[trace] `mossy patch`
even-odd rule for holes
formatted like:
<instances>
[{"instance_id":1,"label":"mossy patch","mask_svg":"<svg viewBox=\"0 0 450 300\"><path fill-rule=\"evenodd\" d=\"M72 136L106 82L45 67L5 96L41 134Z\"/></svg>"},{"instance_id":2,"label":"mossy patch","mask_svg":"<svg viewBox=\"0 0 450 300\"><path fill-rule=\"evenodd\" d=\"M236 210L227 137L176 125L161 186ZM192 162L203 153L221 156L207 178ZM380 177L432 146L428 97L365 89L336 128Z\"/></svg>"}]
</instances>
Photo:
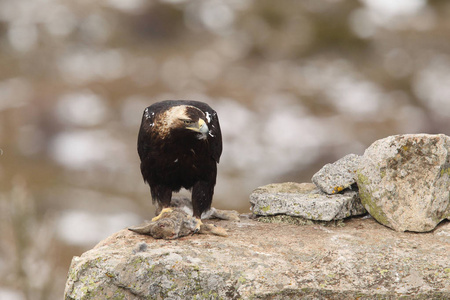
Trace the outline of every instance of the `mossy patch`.
<instances>
[{"instance_id":1,"label":"mossy patch","mask_svg":"<svg viewBox=\"0 0 450 300\"><path fill-rule=\"evenodd\" d=\"M450 166L446 165L445 166L443 169L442 167L440 171L440 175L442 178L445 174L446 175L450 177Z\"/></svg>"},{"instance_id":2,"label":"mossy patch","mask_svg":"<svg viewBox=\"0 0 450 300\"><path fill-rule=\"evenodd\" d=\"M261 210L264 212L268 212L270 209L270 205L262 207L261 206Z\"/></svg>"},{"instance_id":3,"label":"mossy patch","mask_svg":"<svg viewBox=\"0 0 450 300\"><path fill-rule=\"evenodd\" d=\"M358 171L357 174L357 180L359 188L359 194L361 202L370 214L375 219L382 224L389 226L390 222L389 222L387 217L380 207L376 205L374 201L372 200L370 191L366 190L369 183L369 179L365 175Z\"/></svg>"},{"instance_id":4,"label":"mossy patch","mask_svg":"<svg viewBox=\"0 0 450 300\"><path fill-rule=\"evenodd\" d=\"M265 223L279 223L295 225L301 226L310 225L320 225L328 227L344 227L345 225L344 220L320 221L312 220L304 218L285 215L275 215L271 216L261 216L256 219L257 221Z\"/></svg>"},{"instance_id":5,"label":"mossy patch","mask_svg":"<svg viewBox=\"0 0 450 300\"><path fill-rule=\"evenodd\" d=\"M290 182L287 182L283 183L277 183L269 184L265 186L263 186L255 190L254 192L261 193L299 193L304 194L302 193L307 193L315 189L316 187L314 184L310 183L300 183Z\"/></svg>"}]
</instances>

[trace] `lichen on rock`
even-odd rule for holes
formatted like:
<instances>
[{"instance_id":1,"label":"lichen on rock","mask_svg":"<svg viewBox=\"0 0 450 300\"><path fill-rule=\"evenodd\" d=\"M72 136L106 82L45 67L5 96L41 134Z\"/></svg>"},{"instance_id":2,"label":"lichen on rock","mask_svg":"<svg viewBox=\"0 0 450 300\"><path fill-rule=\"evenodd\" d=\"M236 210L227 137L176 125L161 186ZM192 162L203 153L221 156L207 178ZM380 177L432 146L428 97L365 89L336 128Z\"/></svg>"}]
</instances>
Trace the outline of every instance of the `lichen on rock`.
<instances>
[{"instance_id":1,"label":"lichen on rock","mask_svg":"<svg viewBox=\"0 0 450 300\"><path fill-rule=\"evenodd\" d=\"M254 190L250 196L250 200L253 214L260 216L268 216L281 214L296 217L302 217L308 219L319 221L328 221L341 219L357 215L365 214L366 211L360 202L357 191L347 190L342 193L331 195L326 194L322 192L312 183L301 183L285 182L287 183L271 184L260 187Z\"/></svg>"},{"instance_id":2,"label":"lichen on rock","mask_svg":"<svg viewBox=\"0 0 450 300\"><path fill-rule=\"evenodd\" d=\"M447 170L450 164L450 137L443 135L416 134L392 136L375 142L365 151L357 171L357 180L361 201L370 214L381 223L398 231L408 231L425 232L434 229L439 222L450 217L450 177Z\"/></svg>"},{"instance_id":3,"label":"lichen on rock","mask_svg":"<svg viewBox=\"0 0 450 300\"><path fill-rule=\"evenodd\" d=\"M325 193L330 194L335 194L340 192L350 187L356 183L356 173L359 163L361 156L354 154L350 154L345 156L337 161L333 163L327 164L321 168L318 172L313 175L312 181L319 189Z\"/></svg>"},{"instance_id":4,"label":"lichen on rock","mask_svg":"<svg viewBox=\"0 0 450 300\"><path fill-rule=\"evenodd\" d=\"M355 299L397 299L403 297L410 299L450 299L448 248L450 232L450 222L441 226L433 233L416 234L406 233L401 234L379 225L373 219L353 218L347 222L345 227L324 227L316 224L301 226L282 224L268 224L242 218L241 222L221 221L212 221L228 230L229 236L225 238L213 235L191 235L174 240L155 239L151 237L134 233L125 229L100 242L95 248L73 259L65 289L65 300L127 299L132 300L155 299Z\"/></svg>"}]
</instances>

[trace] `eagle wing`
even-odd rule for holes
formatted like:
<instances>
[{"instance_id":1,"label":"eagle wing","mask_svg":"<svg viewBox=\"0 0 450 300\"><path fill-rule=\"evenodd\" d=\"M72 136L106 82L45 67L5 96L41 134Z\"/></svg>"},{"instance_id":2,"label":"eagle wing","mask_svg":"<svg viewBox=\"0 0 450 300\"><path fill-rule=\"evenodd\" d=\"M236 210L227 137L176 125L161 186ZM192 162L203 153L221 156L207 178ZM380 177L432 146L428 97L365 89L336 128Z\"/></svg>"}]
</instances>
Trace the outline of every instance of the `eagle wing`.
<instances>
[{"instance_id":1,"label":"eagle wing","mask_svg":"<svg viewBox=\"0 0 450 300\"><path fill-rule=\"evenodd\" d=\"M216 162L219 163L221 154L222 152L222 138L220 126L217 114L215 110L211 116L210 129L208 140L210 140L210 143L213 157Z\"/></svg>"},{"instance_id":2,"label":"eagle wing","mask_svg":"<svg viewBox=\"0 0 450 300\"><path fill-rule=\"evenodd\" d=\"M141 126L138 135L138 139L137 148L139 156L141 161L148 156L150 150L150 146L152 142L152 135L149 133L154 125L155 112L151 105L145 109L142 117Z\"/></svg>"}]
</instances>

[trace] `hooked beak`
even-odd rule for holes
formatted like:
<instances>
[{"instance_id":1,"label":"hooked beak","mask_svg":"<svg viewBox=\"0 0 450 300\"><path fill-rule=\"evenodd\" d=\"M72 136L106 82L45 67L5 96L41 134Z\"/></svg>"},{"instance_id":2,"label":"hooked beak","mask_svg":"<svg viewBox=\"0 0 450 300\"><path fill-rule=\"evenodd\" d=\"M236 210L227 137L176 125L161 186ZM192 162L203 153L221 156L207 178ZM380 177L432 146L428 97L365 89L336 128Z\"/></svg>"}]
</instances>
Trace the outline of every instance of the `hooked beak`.
<instances>
[{"instance_id":1,"label":"hooked beak","mask_svg":"<svg viewBox=\"0 0 450 300\"><path fill-rule=\"evenodd\" d=\"M186 128L202 134L205 138L209 131L209 129L207 125L203 119L199 119L199 121L191 126L187 127Z\"/></svg>"}]
</instances>

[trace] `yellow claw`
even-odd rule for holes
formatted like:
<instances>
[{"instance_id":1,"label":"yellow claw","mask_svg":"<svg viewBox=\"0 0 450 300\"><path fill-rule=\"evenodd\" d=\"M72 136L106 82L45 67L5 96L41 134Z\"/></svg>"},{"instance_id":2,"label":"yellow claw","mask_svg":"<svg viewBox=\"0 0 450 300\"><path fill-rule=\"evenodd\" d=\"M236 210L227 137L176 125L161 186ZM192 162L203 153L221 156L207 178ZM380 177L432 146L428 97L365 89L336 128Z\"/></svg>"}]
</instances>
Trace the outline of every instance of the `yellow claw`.
<instances>
[{"instance_id":1,"label":"yellow claw","mask_svg":"<svg viewBox=\"0 0 450 300\"><path fill-rule=\"evenodd\" d=\"M200 218L196 218L197 224L194 230L194 234L195 233L200 231L200 228L203 224Z\"/></svg>"},{"instance_id":2,"label":"yellow claw","mask_svg":"<svg viewBox=\"0 0 450 300\"><path fill-rule=\"evenodd\" d=\"M173 211L174 210L170 207L166 207L168 208L163 208L158 216L157 216L153 218L152 217L152 222L156 222L157 221L161 218L164 213L169 213Z\"/></svg>"}]
</instances>

